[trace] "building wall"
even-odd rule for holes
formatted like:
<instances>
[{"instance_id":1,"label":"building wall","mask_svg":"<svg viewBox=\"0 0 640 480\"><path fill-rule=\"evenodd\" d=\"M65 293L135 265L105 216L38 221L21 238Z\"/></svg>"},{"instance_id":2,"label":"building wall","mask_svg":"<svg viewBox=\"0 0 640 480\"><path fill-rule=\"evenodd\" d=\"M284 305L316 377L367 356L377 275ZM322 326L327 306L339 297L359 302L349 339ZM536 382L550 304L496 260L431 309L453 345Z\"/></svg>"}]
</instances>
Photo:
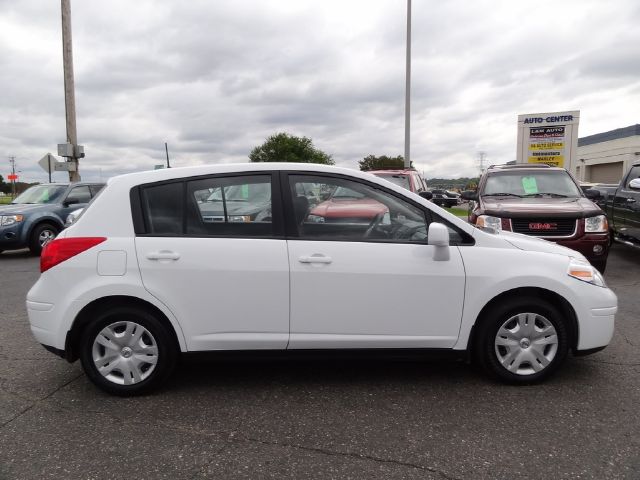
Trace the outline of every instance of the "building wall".
<instances>
[{"instance_id":1,"label":"building wall","mask_svg":"<svg viewBox=\"0 0 640 480\"><path fill-rule=\"evenodd\" d=\"M630 167L633 162L640 160L640 124L630 127L579 139L577 153L578 161L573 165L572 173L581 181L597 183L618 183L624 174Z\"/></svg>"}]
</instances>

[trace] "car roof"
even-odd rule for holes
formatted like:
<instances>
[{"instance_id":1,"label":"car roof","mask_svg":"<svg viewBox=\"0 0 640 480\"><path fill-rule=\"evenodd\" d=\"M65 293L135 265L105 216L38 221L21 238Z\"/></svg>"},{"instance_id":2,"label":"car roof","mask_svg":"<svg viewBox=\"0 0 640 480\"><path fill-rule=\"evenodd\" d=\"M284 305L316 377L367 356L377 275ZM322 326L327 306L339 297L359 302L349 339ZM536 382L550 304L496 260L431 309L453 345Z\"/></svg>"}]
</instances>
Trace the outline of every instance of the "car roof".
<instances>
[{"instance_id":1,"label":"car roof","mask_svg":"<svg viewBox=\"0 0 640 480\"><path fill-rule=\"evenodd\" d=\"M395 169L393 170L372 170L368 171L368 173L375 174L402 174L417 173L417 171L413 169Z\"/></svg>"},{"instance_id":2,"label":"car roof","mask_svg":"<svg viewBox=\"0 0 640 480\"><path fill-rule=\"evenodd\" d=\"M40 186L62 186L67 187L71 185L75 186L94 185L105 185L105 182L52 182L50 183L41 183L37 185Z\"/></svg>"},{"instance_id":3,"label":"car roof","mask_svg":"<svg viewBox=\"0 0 640 480\"><path fill-rule=\"evenodd\" d=\"M561 167L553 167L544 163L521 163L514 165L491 165L487 170L495 171L510 170L566 170Z\"/></svg>"},{"instance_id":4,"label":"car roof","mask_svg":"<svg viewBox=\"0 0 640 480\"><path fill-rule=\"evenodd\" d=\"M487 170L487 172L512 171L519 171L523 170L528 171L566 171L566 169L559 167L553 167L546 164L521 164L517 165L498 165L490 166Z\"/></svg>"},{"instance_id":5,"label":"car roof","mask_svg":"<svg viewBox=\"0 0 640 480\"><path fill-rule=\"evenodd\" d=\"M384 181L367 172L341 167L309 163L265 162L259 162L253 163L248 162L244 163L225 163L152 170L125 174L113 177L106 181L108 185L122 182L132 185L157 182L190 177L229 173L287 171L316 173L330 173L347 175L375 182Z\"/></svg>"}]
</instances>

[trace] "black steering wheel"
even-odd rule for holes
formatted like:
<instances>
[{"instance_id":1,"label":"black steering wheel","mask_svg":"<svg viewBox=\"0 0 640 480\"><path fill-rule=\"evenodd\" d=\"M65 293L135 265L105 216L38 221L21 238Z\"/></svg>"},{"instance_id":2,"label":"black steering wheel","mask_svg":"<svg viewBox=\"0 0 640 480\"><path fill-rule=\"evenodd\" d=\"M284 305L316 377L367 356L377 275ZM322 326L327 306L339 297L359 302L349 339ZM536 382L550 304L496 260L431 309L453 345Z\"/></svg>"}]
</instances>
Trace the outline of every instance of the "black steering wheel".
<instances>
[{"instance_id":1,"label":"black steering wheel","mask_svg":"<svg viewBox=\"0 0 640 480\"><path fill-rule=\"evenodd\" d=\"M377 227L382 221L384 217L386 212L382 212L377 214L376 214L374 218L373 218L364 234L364 238L368 238Z\"/></svg>"}]
</instances>

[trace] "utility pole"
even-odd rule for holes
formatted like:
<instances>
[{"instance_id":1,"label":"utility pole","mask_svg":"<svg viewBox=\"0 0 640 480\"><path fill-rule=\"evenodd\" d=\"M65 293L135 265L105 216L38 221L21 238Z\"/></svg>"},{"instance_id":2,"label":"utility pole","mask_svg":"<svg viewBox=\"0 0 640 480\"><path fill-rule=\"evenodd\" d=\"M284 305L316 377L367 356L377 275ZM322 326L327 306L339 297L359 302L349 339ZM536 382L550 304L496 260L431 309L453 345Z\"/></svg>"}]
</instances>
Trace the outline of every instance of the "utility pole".
<instances>
[{"instance_id":1,"label":"utility pole","mask_svg":"<svg viewBox=\"0 0 640 480\"><path fill-rule=\"evenodd\" d=\"M411 72L411 0L407 0L407 5L406 52L406 74L405 97L405 135L404 158L404 165L405 169L409 169L411 165L410 154L410 94Z\"/></svg>"},{"instance_id":2,"label":"utility pole","mask_svg":"<svg viewBox=\"0 0 640 480\"><path fill-rule=\"evenodd\" d=\"M63 59L64 77L65 103L67 143L71 145L72 151L72 156L68 157L72 164L69 173L69 181L80 181L79 166L80 151L77 142L75 99L72 44L71 13L70 4L70 0L61 0L62 26Z\"/></svg>"},{"instance_id":3,"label":"utility pole","mask_svg":"<svg viewBox=\"0 0 640 480\"><path fill-rule=\"evenodd\" d=\"M15 174L15 157L13 156L9 156L9 161L11 165L12 175L11 173L12 193L12 199L15 199L16 195Z\"/></svg>"},{"instance_id":4,"label":"utility pole","mask_svg":"<svg viewBox=\"0 0 640 480\"><path fill-rule=\"evenodd\" d=\"M486 156L486 153L482 151L478 152L478 160L479 164L480 174L481 176L484 172L485 168L484 164Z\"/></svg>"}]
</instances>

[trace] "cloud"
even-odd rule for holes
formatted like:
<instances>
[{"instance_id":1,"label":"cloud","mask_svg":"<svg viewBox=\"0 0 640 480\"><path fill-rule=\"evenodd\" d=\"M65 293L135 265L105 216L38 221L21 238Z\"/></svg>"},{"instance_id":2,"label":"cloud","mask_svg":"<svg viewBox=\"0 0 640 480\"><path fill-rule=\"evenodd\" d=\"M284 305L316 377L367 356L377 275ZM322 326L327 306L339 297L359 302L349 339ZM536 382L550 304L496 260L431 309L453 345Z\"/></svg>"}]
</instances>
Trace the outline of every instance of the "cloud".
<instances>
[{"instance_id":1,"label":"cloud","mask_svg":"<svg viewBox=\"0 0 640 480\"><path fill-rule=\"evenodd\" d=\"M405 4L392 0L310 0L303 2L272 0L161 2L142 0L136 2L88 0L72 4L78 136L88 155L80 165L84 179L150 168L165 161L164 142L168 142L174 165L246 161L249 150L277 131L311 137L317 147L332 155L339 165L357 168L357 161L370 154L398 155L404 152ZM581 134L589 134L638 123L640 60L638 54L640 9L634 0L617 1L615 7L598 1L563 1L452 0L445 2L413 2L412 83L412 160L428 176L473 175L477 170L477 151L486 151L488 162L497 163L514 159L518 113L581 109ZM34 0L0 1L0 57L5 75L0 77L3 99L0 105L0 143L4 156L15 155L26 180L44 180L46 175L35 162L65 140L64 107L59 4Z\"/></svg>"}]
</instances>

